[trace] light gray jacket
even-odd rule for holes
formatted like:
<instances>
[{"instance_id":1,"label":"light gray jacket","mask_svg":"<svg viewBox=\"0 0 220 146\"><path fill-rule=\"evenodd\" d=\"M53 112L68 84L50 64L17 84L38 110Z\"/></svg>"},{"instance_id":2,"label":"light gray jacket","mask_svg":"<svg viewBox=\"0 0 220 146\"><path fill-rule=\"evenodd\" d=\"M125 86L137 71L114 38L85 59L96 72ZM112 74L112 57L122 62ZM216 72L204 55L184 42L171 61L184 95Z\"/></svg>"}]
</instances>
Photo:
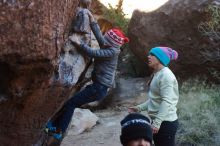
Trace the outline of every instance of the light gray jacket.
<instances>
[{"instance_id":1,"label":"light gray jacket","mask_svg":"<svg viewBox=\"0 0 220 146\"><path fill-rule=\"evenodd\" d=\"M80 47L82 51L86 53L89 56L94 58L94 69L92 73L92 79L94 82L98 82L108 87L112 87L114 83L117 66L119 53L120 53L120 48L111 47L103 48L102 47L107 43L102 35L99 27L97 23L96 22L92 22L94 23L91 23L91 28L98 42L101 49L93 49L88 46L88 45L81 43Z\"/></svg>"}]
</instances>

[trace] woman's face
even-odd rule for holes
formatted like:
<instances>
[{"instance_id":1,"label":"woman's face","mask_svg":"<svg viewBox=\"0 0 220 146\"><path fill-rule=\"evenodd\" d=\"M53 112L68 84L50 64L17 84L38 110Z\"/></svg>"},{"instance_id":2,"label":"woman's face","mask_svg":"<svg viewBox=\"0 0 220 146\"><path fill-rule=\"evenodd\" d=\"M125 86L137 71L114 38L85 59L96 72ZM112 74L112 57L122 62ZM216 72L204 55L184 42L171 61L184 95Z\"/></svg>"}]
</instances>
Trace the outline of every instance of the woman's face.
<instances>
[{"instance_id":1,"label":"woman's face","mask_svg":"<svg viewBox=\"0 0 220 146\"><path fill-rule=\"evenodd\" d=\"M159 63L160 65L160 61L153 55L151 54L149 55L148 56L148 65L149 67L154 69L154 68L158 66Z\"/></svg>"},{"instance_id":2,"label":"woman's face","mask_svg":"<svg viewBox=\"0 0 220 146\"><path fill-rule=\"evenodd\" d=\"M130 141L127 146L150 146L150 143L144 139L142 138L139 139Z\"/></svg>"}]
</instances>

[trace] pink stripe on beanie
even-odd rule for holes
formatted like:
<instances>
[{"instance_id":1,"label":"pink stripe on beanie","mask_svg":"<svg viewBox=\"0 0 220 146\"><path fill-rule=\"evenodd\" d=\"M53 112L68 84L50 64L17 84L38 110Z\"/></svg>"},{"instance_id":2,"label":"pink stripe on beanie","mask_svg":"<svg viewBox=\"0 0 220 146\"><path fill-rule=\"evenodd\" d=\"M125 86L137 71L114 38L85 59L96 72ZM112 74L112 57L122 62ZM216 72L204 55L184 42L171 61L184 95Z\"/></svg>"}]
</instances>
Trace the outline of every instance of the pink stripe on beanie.
<instances>
[{"instance_id":1,"label":"pink stripe on beanie","mask_svg":"<svg viewBox=\"0 0 220 146\"><path fill-rule=\"evenodd\" d=\"M178 53L174 50L168 47L157 47L160 48L170 59L171 60L177 60L178 56Z\"/></svg>"},{"instance_id":2,"label":"pink stripe on beanie","mask_svg":"<svg viewBox=\"0 0 220 146\"><path fill-rule=\"evenodd\" d=\"M149 53L149 54L153 55L165 66L167 66L170 62L172 60L176 60L178 57L178 53L174 50L168 47L154 47L156 48L152 48Z\"/></svg>"}]
</instances>

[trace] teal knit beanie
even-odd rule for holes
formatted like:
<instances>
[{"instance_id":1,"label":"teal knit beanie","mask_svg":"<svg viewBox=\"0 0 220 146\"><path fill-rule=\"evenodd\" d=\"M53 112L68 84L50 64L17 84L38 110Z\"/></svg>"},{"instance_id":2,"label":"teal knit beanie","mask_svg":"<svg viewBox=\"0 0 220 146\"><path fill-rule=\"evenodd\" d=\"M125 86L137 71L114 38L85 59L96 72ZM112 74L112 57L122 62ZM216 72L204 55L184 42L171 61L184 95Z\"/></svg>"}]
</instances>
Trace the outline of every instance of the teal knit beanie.
<instances>
[{"instance_id":1,"label":"teal knit beanie","mask_svg":"<svg viewBox=\"0 0 220 146\"><path fill-rule=\"evenodd\" d=\"M174 50L170 48L166 47L154 47L156 48L152 48L149 53L150 54L155 56L164 66L168 66L168 64L169 64L171 60L176 60L178 57L178 53Z\"/></svg>"}]
</instances>

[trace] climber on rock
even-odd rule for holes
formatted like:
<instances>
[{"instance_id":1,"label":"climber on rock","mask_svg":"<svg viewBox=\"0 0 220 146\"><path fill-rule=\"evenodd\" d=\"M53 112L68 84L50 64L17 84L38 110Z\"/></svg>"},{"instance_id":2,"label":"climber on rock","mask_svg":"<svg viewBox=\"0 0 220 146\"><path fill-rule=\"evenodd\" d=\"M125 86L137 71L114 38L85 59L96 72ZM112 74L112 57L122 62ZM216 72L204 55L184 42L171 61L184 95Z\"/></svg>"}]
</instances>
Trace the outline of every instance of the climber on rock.
<instances>
[{"instance_id":1,"label":"climber on rock","mask_svg":"<svg viewBox=\"0 0 220 146\"><path fill-rule=\"evenodd\" d=\"M114 83L115 79L115 75L117 67L119 53L121 52L120 47L124 44L129 42L129 40L120 29L116 28L111 29L106 32L103 36L100 30L99 26L91 13L89 13L90 26L98 42L101 49L92 49L81 40L76 38L71 39L72 43L77 47L79 51L89 56L90 57L94 58L94 68L92 72L92 79L93 83L85 87L86 88L70 98L65 104L63 108L63 112L50 126L54 127L59 133L54 134L54 138L59 139L57 140L62 140L63 136L67 129L73 115L74 109L83 105L87 103L100 100L104 98L107 94L108 89L112 87Z\"/></svg>"}]
</instances>

